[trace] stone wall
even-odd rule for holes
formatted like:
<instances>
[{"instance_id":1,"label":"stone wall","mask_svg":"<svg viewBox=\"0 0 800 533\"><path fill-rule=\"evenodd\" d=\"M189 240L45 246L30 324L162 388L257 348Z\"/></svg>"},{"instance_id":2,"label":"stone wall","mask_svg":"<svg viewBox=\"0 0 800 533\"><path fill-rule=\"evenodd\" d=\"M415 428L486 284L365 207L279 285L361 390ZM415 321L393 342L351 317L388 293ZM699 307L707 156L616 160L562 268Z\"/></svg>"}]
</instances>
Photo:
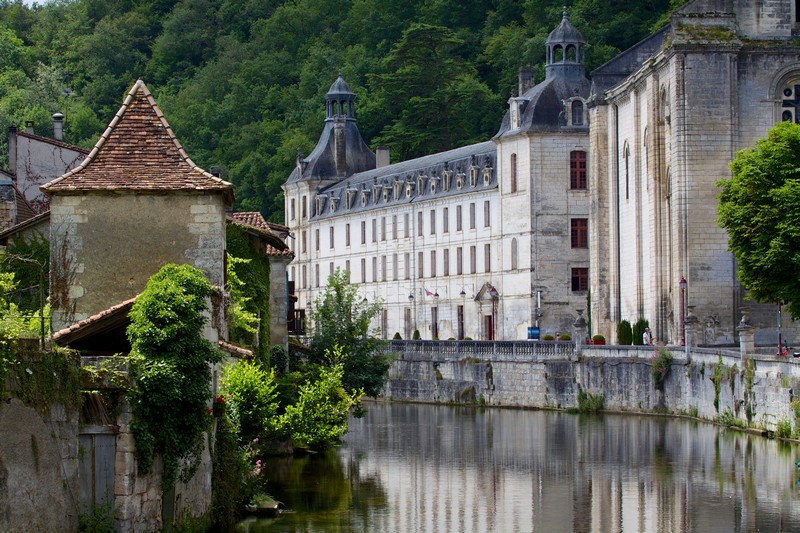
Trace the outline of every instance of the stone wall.
<instances>
[{"instance_id":1,"label":"stone wall","mask_svg":"<svg viewBox=\"0 0 800 533\"><path fill-rule=\"evenodd\" d=\"M78 472L78 412L68 411L58 405L53 405L43 413L38 409L24 405L21 400L8 396L0 404L0 434L2 438L0 449L0 531L24 531L51 532L76 531L78 526L79 477Z\"/></svg>"},{"instance_id":2,"label":"stone wall","mask_svg":"<svg viewBox=\"0 0 800 533\"><path fill-rule=\"evenodd\" d=\"M623 347L599 346L583 347L579 357L571 343L392 341L387 349L397 356L389 371L389 378L384 391L385 398L405 401L483 404L493 406L541 408L576 408L579 391L605 395L605 409L620 411L689 414L710 420L727 413L745 422L754 427L773 431L780 420L795 422L791 402L800 392L800 363L791 358L761 355L750 355L749 372L738 353L694 348L688 361L682 349L666 348L675 358L662 390L655 387L651 375L652 361L657 352L651 347ZM716 391L714 381L715 371L718 377Z\"/></svg>"}]
</instances>

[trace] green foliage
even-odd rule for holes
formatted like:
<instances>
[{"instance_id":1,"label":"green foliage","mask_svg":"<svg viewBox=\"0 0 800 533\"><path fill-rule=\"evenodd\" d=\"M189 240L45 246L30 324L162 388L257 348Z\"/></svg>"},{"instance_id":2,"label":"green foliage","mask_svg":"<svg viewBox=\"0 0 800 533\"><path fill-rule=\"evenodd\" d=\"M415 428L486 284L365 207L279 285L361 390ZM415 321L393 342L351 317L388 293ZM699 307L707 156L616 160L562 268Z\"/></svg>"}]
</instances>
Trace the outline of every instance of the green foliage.
<instances>
[{"instance_id":1,"label":"green foliage","mask_svg":"<svg viewBox=\"0 0 800 533\"><path fill-rule=\"evenodd\" d=\"M331 368L322 368L318 380L300 386L298 399L295 404L287 406L284 414L280 416L279 425L289 436L294 443L314 447L322 447L337 441L347 430L347 421L350 410L359 404L364 390L354 390L348 394L343 385L344 369L342 363L335 363ZM339 360L344 356L338 346L331 355L331 360Z\"/></svg>"},{"instance_id":2,"label":"green foliage","mask_svg":"<svg viewBox=\"0 0 800 533\"><path fill-rule=\"evenodd\" d=\"M792 437L792 425L790 421L785 419L781 419L783 420L779 420L776 426L775 437L787 439Z\"/></svg>"},{"instance_id":3,"label":"green foliage","mask_svg":"<svg viewBox=\"0 0 800 533\"><path fill-rule=\"evenodd\" d=\"M743 428L747 427L745 422L738 418L730 409L726 409L723 413L719 414L717 418L717 422L721 424L726 426L739 428Z\"/></svg>"},{"instance_id":4,"label":"green foliage","mask_svg":"<svg viewBox=\"0 0 800 533\"><path fill-rule=\"evenodd\" d=\"M240 438L243 444L249 442L254 438L262 438L270 435L274 428L274 418L278 408L275 376L273 370L264 370L260 365L246 361L241 361L224 367L221 389L227 397L226 401L228 413L238 424Z\"/></svg>"},{"instance_id":5,"label":"green foliage","mask_svg":"<svg viewBox=\"0 0 800 533\"><path fill-rule=\"evenodd\" d=\"M751 298L760 302L788 302L787 308L795 319L800 318L800 280L796 275L800 262L800 125L789 122L780 122L770 130L766 138L759 140L753 148L739 151L731 164L732 178L717 182L722 189L718 209L718 224L727 231L729 248L737 258L738 276Z\"/></svg>"},{"instance_id":6,"label":"green foliage","mask_svg":"<svg viewBox=\"0 0 800 533\"><path fill-rule=\"evenodd\" d=\"M558 340L561 341L571 341L572 339L571 335L564 333L563 333L559 335Z\"/></svg>"},{"instance_id":7,"label":"green foliage","mask_svg":"<svg viewBox=\"0 0 800 533\"><path fill-rule=\"evenodd\" d=\"M39 295L41 275L44 283L43 291L46 299L49 292L49 262L50 250L49 241L42 235L38 233L26 241L17 238L7 246L3 255L2 268L4 272L12 272L16 281L17 288L13 294L13 299L17 304L22 312L28 314L39 311L40 304Z\"/></svg>"},{"instance_id":8,"label":"green foliage","mask_svg":"<svg viewBox=\"0 0 800 533\"><path fill-rule=\"evenodd\" d=\"M402 340L402 337L399 332L396 332L393 337L394 340Z\"/></svg>"},{"instance_id":9,"label":"green foliage","mask_svg":"<svg viewBox=\"0 0 800 533\"><path fill-rule=\"evenodd\" d=\"M605 396L602 394L593 394L583 390L579 390L577 401L578 401L578 405L577 412L587 414L592 413L596 413L603 410Z\"/></svg>"},{"instance_id":10,"label":"green foliage","mask_svg":"<svg viewBox=\"0 0 800 533\"><path fill-rule=\"evenodd\" d=\"M668 350L661 348L656 356L652 359L651 374L655 388L659 388L663 387L663 384L670 372L673 361L673 356Z\"/></svg>"},{"instance_id":11,"label":"green foliage","mask_svg":"<svg viewBox=\"0 0 800 533\"><path fill-rule=\"evenodd\" d=\"M714 368L714 372L710 379L712 382L714 387L715 395L713 403L715 409L719 414L719 398L721 390L721 383L723 378L724 372L724 366L722 362L722 356L720 355L717 363Z\"/></svg>"},{"instance_id":12,"label":"green foliage","mask_svg":"<svg viewBox=\"0 0 800 533\"><path fill-rule=\"evenodd\" d=\"M114 511L112 503L104 505L92 505L90 509L85 513L81 514L78 518L78 529L79 533L114 533Z\"/></svg>"},{"instance_id":13,"label":"green foliage","mask_svg":"<svg viewBox=\"0 0 800 533\"><path fill-rule=\"evenodd\" d=\"M252 242L242 226L228 223L226 229L226 245L229 253L228 276L228 283L234 305L229 311L233 315L230 327L230 338L233 342L252 347L258 361L268 364L270 357L269 303L270 293L269 279L270 273L269 261ZM258 345L254 345L257 337Z\"/></svg>"},{"instance_id":14,"label":"green foliage","mask_svg":"<svg viewBox=\"0 0 800 533\"><path fill-rule=\"evenodd\" d=\"M338 268L329 278L327 285L316 299L310 317L313 328L310 361L322 365L330 365L330 355L336 351L337 345L343 348L342 360L344 372L342 380L344 387L348 390L362 390L369 396L375 397L381 392L390 363L390 357L381 353L383 343L369 332L370 323L380 311L383 305L381 301L374 301L370 303L359 297L357 285L350 284L346 272Z\"/></svg>"},{"instance_id":15,"label":"green foliage","mask_svg":"<svg viewBox=\"0 0 800 533\"><path fill-rule=\"evenodd\" d=\"M549 334L545 334L542 338L543 341L551 341L555 340L555 337L553 335Z\"/></svg>"},{"instance_id":16,"label":"green foliage","mask_svg":"<svg viewBox=\"0 0 800 533\"><path fill-rule=\"evenodd\" d=\"M618 323L617 328L617 338L618 344L623 345L631 345L633 341L633 337L632 328L630 322L626 320L623 320Z\"/></svg>"},{"instance_id":17,"label":"green foliage","mask_svg":"<svg viewBox=\"0 0 800 533\"><path fill-rule=\"evenodd\" d=\"M218 419L215 435L215 445L212 458L213 467L212 480L212 502L211 513L216 531L233 531L241 508L249 499L247 488L243 483L247 478L247 467L239 436L234 425L226 415Z\"/></svg>"},{"instance_id":18,"label":"green foliage","mask_svg":"<svg viewBox=\"0 0 800 533\"><path fill-rule=\"evenodd\" d=\"M421 338L421 336L419 330L415 329L412 334L412 340L420 340Z\"/></svg>"},{"instance_id":19,"label":"green foliage","mask_svg":"<svg viewBox=\"0 0 800 533\"><path fill-rule=\"evenodd\" d=\"M645 331L649 326L649 321L643 318L639 318L633 326L632 329L632 341L633 345L643 345L643 335Z\"/></svg>"},{"instance_id":20,"label":"green foliage","mask_svg":"<svg viewBox=\"0 0 800 533\"><path fill-rule=\"evenodd\" d=\"M182 480L189 480L196 470L203 447L203 433L209 429L211 419L205 411L211 396L210 386L211 376L209 364L221 361L221 354L201 335L205 320L206 300L215 292L201 271L188 265L167 264L152 276L131 309L128 335L132 348L130 359L130 376L135 384L128 396L134 417L131 425L139 457L139 470L148 473L154 456L160 454L164 462L163 485L165 489L172 487L179 474Z\"/></svg>"},{"instance_id":21,"label":"green foliage","mask_svg":"<svg viewBox=\"0 0 800 533\"><path fill-rule=\"evenodd\" d=\"M596 334L592 336L592 341L595 342L605 342L605 340L606 340L604 336L600 334Z\"/></svg>"}]
</instances>

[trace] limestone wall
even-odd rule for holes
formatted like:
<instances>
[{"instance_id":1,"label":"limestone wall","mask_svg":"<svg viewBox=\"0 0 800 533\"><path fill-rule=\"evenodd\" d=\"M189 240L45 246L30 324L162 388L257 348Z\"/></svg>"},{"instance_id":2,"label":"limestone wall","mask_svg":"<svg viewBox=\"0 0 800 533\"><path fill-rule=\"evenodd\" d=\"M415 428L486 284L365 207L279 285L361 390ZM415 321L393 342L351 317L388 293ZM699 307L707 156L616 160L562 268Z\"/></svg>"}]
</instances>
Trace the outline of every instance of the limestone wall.
<instances>
[{"instance_id":1,"label":"limestone wall","mask_svg":"<svg viewBox=\"0 0 800 533\"><path fill-rule=\"evenodd\" d=\"M499 342L474 343L393 341L388 350L398 355L390 370L384 396L395 400L452 403L476 403L488 405L539 408L572 408L578 406L577 397L580 391L605 395L605 409L621 411L690 414L710 420L727 413L747 423L754 427L771 430L782 420L795 421L791 403L799 395L800 361L772 356L751 356L753 369L749 373L737 352L723 352L707 349L694 349L688 361L683 350L672 349L674 362L661 390L656 388L651 377L652 360L656 353L651 347L583 347L581 357L575 354L574 345L569 343ZM718 387L713 383L716 370Z\"/></svg>"}]
</instances>

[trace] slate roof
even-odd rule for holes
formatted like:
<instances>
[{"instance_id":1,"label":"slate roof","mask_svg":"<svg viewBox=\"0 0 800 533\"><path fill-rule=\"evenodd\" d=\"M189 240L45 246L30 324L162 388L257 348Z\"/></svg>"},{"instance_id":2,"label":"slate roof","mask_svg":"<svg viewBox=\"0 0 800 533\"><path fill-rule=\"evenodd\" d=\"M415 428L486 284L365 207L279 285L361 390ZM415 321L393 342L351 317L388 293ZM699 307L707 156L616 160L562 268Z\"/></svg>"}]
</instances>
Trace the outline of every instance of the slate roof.
<instances>
[{"instance_id":1,"label":"slate roof","mask_svg":"<svg viewBox=\"0 0 800 533\"><path fill-rule=\"evenodd\" d=\"M130 90L121 107L86 159L75 169L41 187L45 194L93 191L132 191L157 193L171 191L196 191L221 192L229 204L233 202L233 186L198 167L188 156L177 139L151 94L142 80L138 80Z\"/></svg>"}]
</instances>

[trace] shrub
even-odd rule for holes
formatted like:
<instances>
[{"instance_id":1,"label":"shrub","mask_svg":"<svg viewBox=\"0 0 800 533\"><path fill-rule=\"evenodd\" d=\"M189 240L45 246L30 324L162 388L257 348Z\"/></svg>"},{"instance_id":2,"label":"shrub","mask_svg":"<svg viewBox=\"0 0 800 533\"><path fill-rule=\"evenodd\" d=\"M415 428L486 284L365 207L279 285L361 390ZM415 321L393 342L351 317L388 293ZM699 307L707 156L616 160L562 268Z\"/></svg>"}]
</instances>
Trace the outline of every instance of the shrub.
<instances>
[{"instance_id":1,"label":"shrub","mask_svg":"<svg viewBox=\"0 0 800 533\"><path fill-rule=\"evenodd\" d=\"M420 340L421 338L420 332L419 331L415 329L412 336L412 340Z\"/></svg>"},{"instance_id":2,"label":"shrub","mask_svg":"<svg viewBox=\"0 0 800 533\"><path fill-rule=\"evenodd\" d=\"M595 342L602 342L604 343L606 339L605 338L604 336L600 334L595 334L597 335L592 336L592 341Z\"/></svg>"},{"instance_id":3,"label":"shrub","mask_svg":"<svg viewBox=\"0 0 800 533\"><path fill-rule=\"evenodd\" d=\"M233 419L238 422L241 443L248 443L254 438L267 436L272 432L273 420L278 407L275 377L273 370L264 370L260 365L246 361L241 361L235 364L226 365L223 369L223 377L220 389L229 397L227 403Z\"/></svg>"},{"instance_id":4,"label":"shrub","mask_svg":"<svg viewBox=\"0 0 800 533\"><path fill-rule=\"evenodd\" d=\"M554 336L550 334L545 334L542 338L543 341L551 341L555 340Z\"/></svg>"},{"instance_id":5,"label":"shrub","mask_svg":"<svg viewBox=\"0 0 800 533\"><path fill-rule=\"evenodd\" d=\"M633 345L643 345L643 335L645 331L649 326L649 322L645 319L639 318L632 328L633 341Z\"/></svg>"},{"instance_id":6,"label":"shrub","mask_svg":"<svg viewBox=\"0 0 800 533\"><path fill-rule=\"evenodd\" d=\"M775 436L782 438L791 438L792 434L792 426L789 420L784 419L777 422L777 426L775 432Z\"/></svg>"},{"instance_id":7,"label":"shrub","mask_svg":"<svg viewBox=\"0 0 800 533\"><path fill-rule=\"evenodd\" d=\"M652 363L651 374L654 384L657 388L661 387L670 371L673 360L672 354L664 348L659 350L659 354L652 359Z\"/></svg>"},{"instance_id":8,"label":"shrub","mask_svg":"<svg viewBox=\"0 0 800 533\"><path fill-rule=\"evenodd\" d=\"M393 337L394 340L402 340L402 338L399 332L396 332Z\"/></svg>"},{"instance_id":9,"label":"shrub","mask_svg":"<svg viewBox=\"0 0 800 533\"><path fill-rule=\"evenodd\" d=\"M570 341L572 340L571 335L567 334L560 334L558 340L561 341Z\"/></svg>"},{"instance_id":10,"label":"shrub","mask_svg":"<svg viewBox=\"0 0 800 533\"><path fill-rule=\"evenodd\" d=\"M594 394L580 390L578 394L578 412L583 413L595 413L604 409L604 394Z\"/></svg>"},{"instance_id":11,"label":"shrub","mask_svg":"<svg viewBox=\"0 0 800 533\"><path fill-rule=\"evenodd\" d=\"M633 334L630 322L626 320L623 320L618 323L617 328L617 340L618 344L623 345L632 345Z\"/></svg>"}]
</instances>

